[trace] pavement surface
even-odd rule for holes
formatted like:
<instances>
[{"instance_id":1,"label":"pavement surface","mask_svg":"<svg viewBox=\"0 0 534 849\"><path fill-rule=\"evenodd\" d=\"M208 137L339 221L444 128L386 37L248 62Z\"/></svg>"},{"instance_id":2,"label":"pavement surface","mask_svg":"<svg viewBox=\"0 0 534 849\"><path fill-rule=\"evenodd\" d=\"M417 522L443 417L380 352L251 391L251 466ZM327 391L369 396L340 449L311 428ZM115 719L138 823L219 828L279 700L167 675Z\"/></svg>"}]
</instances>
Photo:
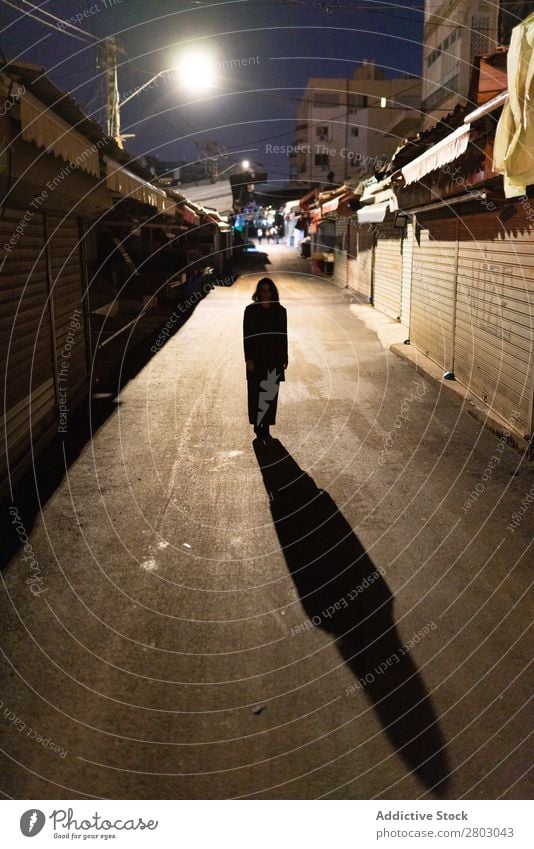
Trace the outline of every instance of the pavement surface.
<instances>
[{"instance_id":1,"label":"pavement surface","mask_svg":"<svg viewBox=\"0 0 534 849\"><path fill-rule=\"evenodd\" d=\"M144 364L111 401L111 411L79 453L33 522L15 500L12 517L22 545L4 570L0 607L3 647L0 722L2 733L2 791L6 797L36 799L119 798L351 798L530 798L529 628L533 465L402 360L393 355L353 307L351 296L327 280L313 277L294 249L265 245L269 262L253 261L233 286L215 288L164 346ZM271 443L255 445L246 413L246 388L241 336L243 311L262 272L274 276L288 312L290 360Z\"/></svg>"}]
</instances>

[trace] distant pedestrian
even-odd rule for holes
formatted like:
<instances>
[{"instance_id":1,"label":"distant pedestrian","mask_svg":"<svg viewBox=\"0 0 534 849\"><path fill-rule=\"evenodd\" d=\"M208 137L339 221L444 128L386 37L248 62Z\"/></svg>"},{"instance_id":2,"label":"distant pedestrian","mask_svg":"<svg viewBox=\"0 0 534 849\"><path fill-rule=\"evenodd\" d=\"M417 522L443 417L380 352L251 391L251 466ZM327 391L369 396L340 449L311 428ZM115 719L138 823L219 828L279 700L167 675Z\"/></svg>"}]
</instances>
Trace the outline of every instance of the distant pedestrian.
<instances>
[{"instance_id":1,"label":"distant pedestrian","mask_svg":"<svg viewBox=\"0 0 534 849\"><path fill-rule=\"evenodd\" d=\"M274 245L274 243L278 244L278 232L277 227L273 226L270 231L270 234Z\"/></svg>"},{"instance_id":2,"label":"distant pedestrian","mask_svg":"<svg viewBox=\"0 0 534 849\"><path fill-rule=\"evenodd\" d=\"M259 245L263 244L262 243L263 234L263 230L260 226L258 229L257 227L257 236Z\"/></svg>"},{"instance_id":3,"label":"distant pedestrian","mask_svg":"<svg viewBox=\"0 0 534 849\"><path fill-rule=\"evenodd\" d=\"M278 398L279 383L285 380L285 370L288 364L287 319L286 309L280 304L277 287L270 278L265 277L259 280L252 298L253 303L246 307L244 315L243 332L247 382L249 422L253 425L255 434L263 439L270 438L269 426L275 424Z\"/></svg>"}]
</instances>

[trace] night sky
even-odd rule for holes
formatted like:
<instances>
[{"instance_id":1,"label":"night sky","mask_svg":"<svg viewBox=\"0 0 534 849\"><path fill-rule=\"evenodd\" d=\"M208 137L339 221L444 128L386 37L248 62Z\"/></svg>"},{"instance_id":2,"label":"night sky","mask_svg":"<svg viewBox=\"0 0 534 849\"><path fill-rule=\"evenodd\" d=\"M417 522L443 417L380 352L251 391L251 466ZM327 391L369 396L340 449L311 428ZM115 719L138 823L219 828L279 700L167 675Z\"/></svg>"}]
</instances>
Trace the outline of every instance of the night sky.
<instances>
[{"instance_id":1,"label":"night sky","mask_svg":"<svg viewBox=\"0 0 534 849\"><path fill-rule=\"evenodd\" d=\"M270 181L285 182L288 174L287 156L265 153L265 143L290 144L294 139L295 113L307 79L314 76L350 77L356 64L366 58L373 59L391 76L421 73L423 0L407 0L406 4L351 0L333 0L332 4L302 0L233 0L216 3L156 1L140 3L129 0L63 0L34 3L66 21L87 10L80 28L99 37L115 35L125 51L119 71L119 91L128 93L158 71L173 65L181 47L194 44L210 47L219 63L255 57L255 63L220 71L216 92L192 102L171 79L144 93L125 106L121 114L123 132L136 134L124 144L134 154L153 153L164 160L195 160L199 156L194 142L210 137L228 149L266 165ZM70 92L88 114L103 120L103 79L96 67L96 48L24 17L2 2L0 6L0 43L4 56L40 64L59 87Z\"/></svg>"}]
</instances>

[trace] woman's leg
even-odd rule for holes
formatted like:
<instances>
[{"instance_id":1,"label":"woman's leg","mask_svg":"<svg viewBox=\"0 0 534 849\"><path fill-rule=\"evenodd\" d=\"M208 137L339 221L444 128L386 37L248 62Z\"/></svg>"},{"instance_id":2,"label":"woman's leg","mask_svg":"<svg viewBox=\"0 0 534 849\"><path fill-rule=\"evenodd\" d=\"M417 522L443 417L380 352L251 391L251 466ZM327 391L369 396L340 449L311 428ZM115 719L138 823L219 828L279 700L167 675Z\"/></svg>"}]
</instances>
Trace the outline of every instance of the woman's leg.
<instances>
[{"instance_id":1,"label":"woman's leg","mask_svg":"<svg viewBox=\"0 0 534 849\"><path fill-rule=\"evenodd\" d=\"M258 413L258 402L260 387L259 382L254 376L250 375L247 379L247 389L248 413L249 423L256 426Z\"/></svg>"},{"instance_id":2,"label":"woman's leg","mask_svg":"<svg viewBox=\"0 0 534 849\"><path fill-rule=\"evenodd\" d=\"M268 431L269 426L275 424L280 380L281 375L278 370L273 368L266 370L260 383L258 397L258 424Z\"/></svg>"}]
</instances>

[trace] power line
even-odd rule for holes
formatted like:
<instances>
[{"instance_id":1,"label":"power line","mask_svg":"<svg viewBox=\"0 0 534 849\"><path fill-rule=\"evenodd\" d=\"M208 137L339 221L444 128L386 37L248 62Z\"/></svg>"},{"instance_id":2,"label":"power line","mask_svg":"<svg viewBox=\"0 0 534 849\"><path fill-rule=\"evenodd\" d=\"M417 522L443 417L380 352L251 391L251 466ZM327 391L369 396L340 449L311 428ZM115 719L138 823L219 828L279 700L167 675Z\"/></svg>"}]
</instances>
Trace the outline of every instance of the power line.
<instances>
[{"instance_id":1,"label":"power line","mask_svg":"<svg viewBox=\"0 0 534 849\"><path fill-rule=\"evenodd\" d=\"M390 8L394 9L397 5L396 3L380 2L373 2L372 4L364 3L356 5L353 3L349 4L339 3L325 2L325 0L300 0L279 0L277 1L289 5L302 5L306 6L315 5L317 8L321 8L328 12L339 10L349 10L357 12L363 10L373 10L379 8ZM423 7L414 5L410 7L409 3L405 8L412 9L417 12L424 12Z\"/></svg>"},{"instance_id":2,"label":"power line","mask_svg":"<svg viewBox=\"0 0 534 849\"><path fill-rule=\"evenodd\" d=\"M40 18L28 11L25 11L8 0L1 0L1 2L17 11L22 17L28 17L58 32L72 37L86 44L90 43L85 39L74 33L67 30L62 29L54 24ZM94 36L90 36L86 34L87 38L95 38Z\"/></svg>"},{"instance_id":3,"label":"power line","mask_svg":"<svg viewBox=\"0 0 534 849\"><path fill-rule=\"evenodd\" d=\"M98 40L92 33L88 33L68 21L64 21L64 20L49 12L42 7L36 6L28 0L20 0L21 2L30 7L34 10L58 22L63 26L69 27L88 37Z\"/></svg>"}]
</instances>

